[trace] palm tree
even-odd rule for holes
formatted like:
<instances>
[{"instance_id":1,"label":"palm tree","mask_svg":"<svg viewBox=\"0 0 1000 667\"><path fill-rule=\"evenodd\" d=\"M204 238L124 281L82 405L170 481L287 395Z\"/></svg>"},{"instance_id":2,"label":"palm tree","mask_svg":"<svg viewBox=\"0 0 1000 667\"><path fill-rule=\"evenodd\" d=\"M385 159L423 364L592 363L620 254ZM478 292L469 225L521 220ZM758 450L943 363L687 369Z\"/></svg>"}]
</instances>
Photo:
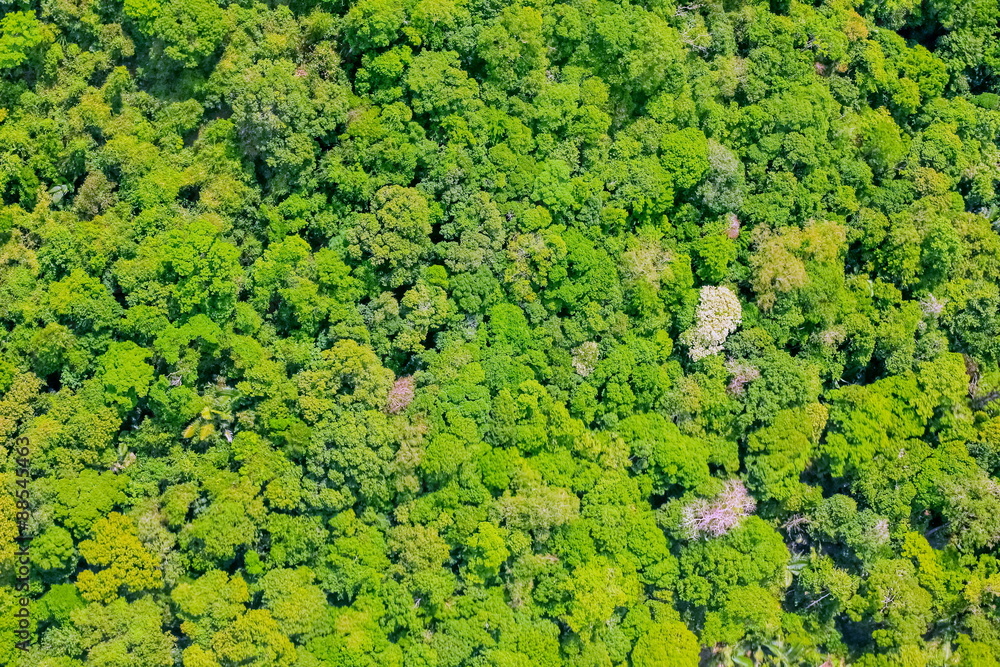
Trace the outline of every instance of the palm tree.
<instances>
[{"instance_id":1,"label":"palm tree","mask_svg":"<svg viewBox=\"0 0 1000 667\"><path fill-rule=\"evenodd\" d=\"M228 386L220 379L216 386L212 387L202 396L203 406L199 414L184 430L183 437L201 442L209 438L214 434L221 433L228 441L232 442L234 417L233 406L239 397L239 391Z\"/></svg>"},{"instance_id":2,"label":"palm tree","mask_svg":"<svg viewBox=\"0 0 1000 667\"><path fill-rule=\"evenodd\" d=\"M730 667L803 667L817 663L804 647L785 644L781 639L765 643L748 642L733 646L719 647L710 659L709 664Z\"/></svg>"}]
</instances>

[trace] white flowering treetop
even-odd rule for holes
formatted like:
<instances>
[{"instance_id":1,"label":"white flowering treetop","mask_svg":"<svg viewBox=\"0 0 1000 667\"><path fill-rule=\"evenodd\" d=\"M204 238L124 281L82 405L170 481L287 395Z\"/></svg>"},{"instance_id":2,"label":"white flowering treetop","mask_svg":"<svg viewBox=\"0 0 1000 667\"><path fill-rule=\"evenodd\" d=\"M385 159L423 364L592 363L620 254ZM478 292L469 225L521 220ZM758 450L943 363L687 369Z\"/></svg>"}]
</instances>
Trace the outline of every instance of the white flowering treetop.
<instances>
[{"instance_id":1,"label":"white flowering treetop","mask_svg":"<svg viewBox=\"0 0 1000 667\"><path fill-rule=\"evenodd\" d=\"M572 365L577 373L583 377L589 376L595 368L599 359L599 347L597 343L593 341L587 341L572 350Z\"/></svg>"},{"instance_id":2,"label":"white flowering treetop","mask_svg":"<svg viewBox=\"0 0 1000 667\"><path fill-rule=\"evenodd\" d=\"M701 288L695 326L684 333L684 340L688 346L688 353L691 359L696 361L709 355L721 352L728 336L737 329L741 321L742 309L738 298L729 288L721 286L706 286Z\"/></svg>"}]
</instances>

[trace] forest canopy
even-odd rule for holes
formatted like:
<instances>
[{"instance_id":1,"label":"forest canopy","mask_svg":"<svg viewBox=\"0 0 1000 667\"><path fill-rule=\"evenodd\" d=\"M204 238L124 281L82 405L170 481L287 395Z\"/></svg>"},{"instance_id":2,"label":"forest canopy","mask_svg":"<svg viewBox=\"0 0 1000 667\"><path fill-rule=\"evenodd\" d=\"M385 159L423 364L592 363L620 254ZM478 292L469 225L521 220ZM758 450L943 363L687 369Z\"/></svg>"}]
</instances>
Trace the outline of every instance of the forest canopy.
<instances>
[{"instance_id":1,"label":"forest canopy","mask_svg":"<svg viewBox=\"0 0 1000 667\"><path fill-rule=\"evenodd\" d=\"M0 664L40 667L555 667L815 666L992 667L1000 663L1000 7L996 0L509 0L6 0L0 9L0 549ZM19 548L30 542L30 574L25 581Z\"/></svg>"}]
</instances>

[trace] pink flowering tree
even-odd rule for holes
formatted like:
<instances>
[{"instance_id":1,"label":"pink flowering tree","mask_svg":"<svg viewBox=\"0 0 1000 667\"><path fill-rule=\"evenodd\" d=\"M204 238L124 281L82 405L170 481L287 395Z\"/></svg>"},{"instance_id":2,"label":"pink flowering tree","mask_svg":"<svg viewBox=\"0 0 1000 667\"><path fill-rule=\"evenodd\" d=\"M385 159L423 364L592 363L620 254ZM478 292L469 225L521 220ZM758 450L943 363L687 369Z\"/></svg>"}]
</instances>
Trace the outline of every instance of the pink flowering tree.
<instances>
[{"instance_id":1,"label":"pink flowering tree","mask_svg":"<svg viewBox=\"0 0 1000 667\"><path fill-rule=\"evenodd\" d=\"M718 537L726 534L741 523L744 518L752 514L756 508L756 504L740 480L728 480L723 489L714 499L698 499L686 506L682 512L682 527L688 538L693 539L704 537Z\"/></svg>"},{"instance_id":2,"label":"pink flowering tree","mask_svg":"<svg viewBox=\"0 0 1000 667\"><path fill-rule=\"evenodd\" d=\"M390 390L388 394L385 411L391 414L397 414L406 409L414 398L415 384L412 376L404 376L397 379Z\"/></svg>"}]
</instances>

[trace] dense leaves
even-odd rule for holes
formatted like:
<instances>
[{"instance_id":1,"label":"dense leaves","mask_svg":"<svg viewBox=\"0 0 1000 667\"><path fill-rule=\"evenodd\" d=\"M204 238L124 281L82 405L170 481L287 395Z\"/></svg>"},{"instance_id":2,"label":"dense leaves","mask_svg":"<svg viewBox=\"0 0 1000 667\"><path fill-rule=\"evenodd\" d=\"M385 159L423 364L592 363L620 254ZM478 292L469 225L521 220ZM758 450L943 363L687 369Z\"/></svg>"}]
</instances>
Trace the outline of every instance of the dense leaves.
<instances>
[{"instance_id":1,"label":"dense leaves","mask_svg":"<svg viewBox=\"0 0 1000 667\"><path fill-rule=\"evenodd\" d=\"M0 664L48 667L383 667L784 665L981 666L1000 664L1000 118L1000 7L989 0L602 2L587 0L297 0L285 3L203 0L49 0L5 3L0 24L0 438L29 438L31 483L17 482L18 455L6 447L0 466ZM31 647L15 649L15 538L22 513L31 542Z\"/></svg>"}]
</instances>

